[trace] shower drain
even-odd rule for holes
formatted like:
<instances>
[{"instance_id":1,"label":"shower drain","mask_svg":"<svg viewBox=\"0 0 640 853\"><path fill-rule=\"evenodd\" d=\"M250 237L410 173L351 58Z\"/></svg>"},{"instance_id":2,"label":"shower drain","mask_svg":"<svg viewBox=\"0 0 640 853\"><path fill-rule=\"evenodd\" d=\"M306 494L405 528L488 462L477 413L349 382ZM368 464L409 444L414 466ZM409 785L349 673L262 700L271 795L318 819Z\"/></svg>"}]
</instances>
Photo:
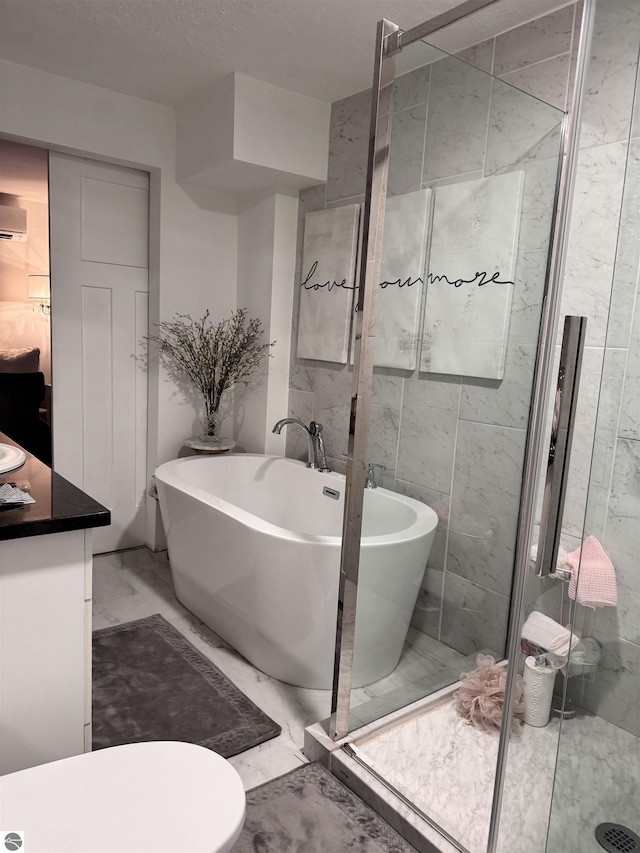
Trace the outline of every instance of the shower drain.
<instances>
[{"instance_id":1,"label":"shower drain","mask_svg":"<svg viewBox=\"0 0 640 853\"><path fill-rule=\"evenodd\" d=\"M609 853L633 853L633 851L640 851L640 837L626 827L619 824L611 823L602 823L596 828L595 835L598 842Z\"/></svg>"}]
</instances>

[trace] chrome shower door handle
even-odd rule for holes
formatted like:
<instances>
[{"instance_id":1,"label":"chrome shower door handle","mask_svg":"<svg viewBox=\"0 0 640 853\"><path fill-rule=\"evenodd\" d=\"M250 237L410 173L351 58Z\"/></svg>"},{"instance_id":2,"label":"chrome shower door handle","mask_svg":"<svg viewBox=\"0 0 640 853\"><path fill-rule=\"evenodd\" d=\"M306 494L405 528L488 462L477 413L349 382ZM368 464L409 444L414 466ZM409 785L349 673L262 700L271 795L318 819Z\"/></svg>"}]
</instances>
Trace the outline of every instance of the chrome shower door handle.
<instances>
[{"instance_id":1,"label":"chrome shower door handle","mask_svg":"<svg viewBox=\"0 0 640 853\"><path fill-rule=\"evenodd\" d=\"M586 331L587 317L566 315L565 320L558 376L554 402L552 428L548 459L536 562L537 574L543 577L555 572L559 550L565 498L578 397L578 391Z\"/></svg>"}]
</instances>

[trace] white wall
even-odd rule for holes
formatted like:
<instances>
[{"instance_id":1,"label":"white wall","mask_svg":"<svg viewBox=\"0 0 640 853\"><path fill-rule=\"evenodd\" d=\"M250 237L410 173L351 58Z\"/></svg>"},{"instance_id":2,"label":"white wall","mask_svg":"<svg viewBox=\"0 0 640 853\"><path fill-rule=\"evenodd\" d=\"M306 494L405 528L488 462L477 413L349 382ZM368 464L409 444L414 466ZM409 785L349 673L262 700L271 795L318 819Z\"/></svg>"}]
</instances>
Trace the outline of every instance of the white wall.
<instances>
[{"instance_id":1,"label":"white wall","mask_svg":"<svg viewBox=\"0 0 640 853\"><path fill-rule=\"evenodd\" d=\"M175 114L172 108L0 60L0 134L8 138L73 154L149 170L151 174L150 213L150 322L172 318L176 311L201 315L208 306L215 317L227 315L236 305L237 221L234 196L214 192L188 192L175 182ZM149 468L177 455L185 437L192 434L193 410L162 372L152 371L149 378ZM155 503L149 537L155 538Z\"/></svg>"},{"instance_id":2,"label":"white wall","mask_svg":"<svg viewBox=\"0 0 640 853\"><path fill-rule=\"evenodd\" d=\"M247 199L239 215L238 258L238 304L247 308L248 318L259 317L264 327L266 341L276 342L270 351L271 357L263 363L256 383L249 393L236 393L235 420L234 431L239 445L250 451L284 455L285 435L276 436L271 432L274 422L288 414L288 383L290 363L290 340L296 251L298 197L272 192Z\"/></svg>"},{"instance_id":3,"label":"white wall","mask_svg":"<svg viewBox=\"0 0 640 853\"><path fill-rule=\"evenodd\" d=\"M234 157L240 161L253 163L288 174L301 176L298 186L311 186L326 179L328 161L331 108L330 104L235 73L234 78L235 90Z\"/></svg>"},{"instance_id":4,"label":"white wall","mask_svg":"<svg viewBox=\"0 0 640 853\"><path fill-rule=\"evenodd\" d=\"M296 190L326 180L329 148L330 104L241 75L232 73L212 85L205 97L184 105L178 111L177 126L177 172L179 180L185 183L218 188L252 194L272 190L277 186Z\"/></svg>"}]
</instances>

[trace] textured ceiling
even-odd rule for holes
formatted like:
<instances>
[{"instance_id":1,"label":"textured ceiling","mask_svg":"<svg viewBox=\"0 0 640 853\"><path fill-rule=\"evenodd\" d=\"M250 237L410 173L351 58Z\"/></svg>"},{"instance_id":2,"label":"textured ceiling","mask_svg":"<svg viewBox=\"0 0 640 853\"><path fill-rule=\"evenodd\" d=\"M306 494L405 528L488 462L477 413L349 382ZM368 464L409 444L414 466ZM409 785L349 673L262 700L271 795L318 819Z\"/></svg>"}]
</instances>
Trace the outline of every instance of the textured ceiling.
<instances>
[{"instance_id":1,"label":"textured ceiling","mask_svg":"<svg viewBox=\"0 0 640 853\"><path fill-rule=\"evenodd\" d=\"M234 71L330 102L370 86L376 23L384 16L406 30L458 4L459 0L0 0L0 58L135 96L176 105L200 96L217 78ZM445 49L457 50L566 4L567 0L498 0L490 8L440 34L439 45Z\"/></svg>"}]
</instances>

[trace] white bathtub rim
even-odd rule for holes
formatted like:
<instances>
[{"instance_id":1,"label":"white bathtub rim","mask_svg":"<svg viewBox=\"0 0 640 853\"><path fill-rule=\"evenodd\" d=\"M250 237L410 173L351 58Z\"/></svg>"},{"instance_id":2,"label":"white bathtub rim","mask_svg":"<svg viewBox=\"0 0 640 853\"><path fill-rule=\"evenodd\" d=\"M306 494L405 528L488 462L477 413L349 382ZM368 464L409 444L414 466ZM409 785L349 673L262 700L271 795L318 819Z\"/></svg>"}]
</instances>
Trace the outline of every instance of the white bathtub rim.
<instances>
[{"instance_id":1,"label":"white bathtub rim","mask_svg":"<svg viewBox=\"0 0 640 853\"><path fill-rule=\"evenodd\" d=\"M190 456L167 461L156 468L155 477L158 483L172 487L214 508L221 513L274 538L297 541L318 546L333 547L341 543L342 535L330 535L312 534L291 530L274 524L206 490L180 479L176 471L185 465L196 464L205 460L214 461L208 457ZM414 510L415 518L411 525L399 531L383 535L362 537L362 547L404 543L415 541L434 532L438 523L438 518L434 510L427 505L410 497L379 487L378 491L388 499L408 505ZM250 458L282 460L294 465L306 468L305 463L284 457L264 454L243 454L242 459ZM338 472L322 473L316 471L312 475L325 477L341 483L344 489L346 477ZM421 517L432 522L428 527L421 527L420 523Z\"/></svg>"}]
</instances>

